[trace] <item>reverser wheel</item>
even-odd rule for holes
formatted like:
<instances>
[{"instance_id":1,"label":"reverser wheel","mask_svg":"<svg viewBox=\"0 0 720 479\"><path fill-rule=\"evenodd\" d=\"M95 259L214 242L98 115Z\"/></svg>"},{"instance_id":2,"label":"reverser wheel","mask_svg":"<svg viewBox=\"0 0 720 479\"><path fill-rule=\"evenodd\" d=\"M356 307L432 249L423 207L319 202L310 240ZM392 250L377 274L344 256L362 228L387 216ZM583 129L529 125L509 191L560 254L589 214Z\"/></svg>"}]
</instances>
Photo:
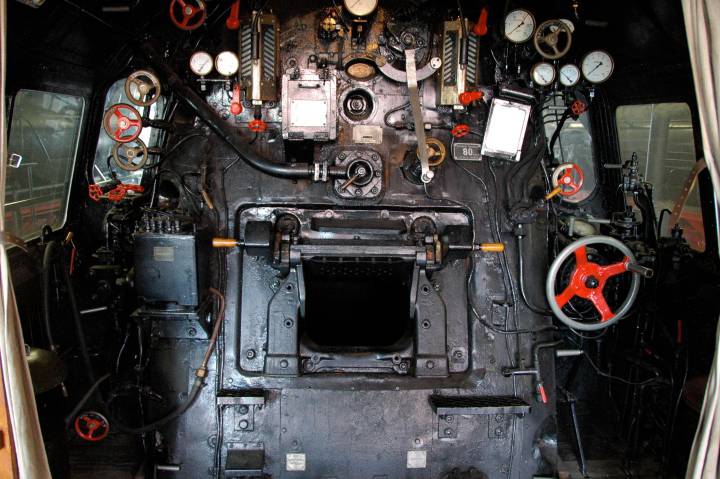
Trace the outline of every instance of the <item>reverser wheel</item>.
<instances>
[{"instance_id":1,"label":"reverser wheel","mask_svg":"<svg viewBox=\"0 0 720 479\"><path fill-rule=\"evenodd\" d=\"M640 287L640 275L628 269L630 264L635 262L635 258L631 250L622 242L609 236L595 235L582 238L571 243L560 252L551 265L546 282L546 293L548 304L557 318L571 328L586 331L593 331L605 328L615 323L628 313L636 298ZM613 277L627 274L631 274L631 283L625 299L614 312L608 304L604 290L608 280ZM619 251L624 257L619 261L605 266L588 259L588 245L603 245ZM577 297L589 301L597 313L598 319L588 321L570 317L565 311L571 300ZM561 273L573 255L576 262L567 282Z\"/></svg>"}]
</instances>

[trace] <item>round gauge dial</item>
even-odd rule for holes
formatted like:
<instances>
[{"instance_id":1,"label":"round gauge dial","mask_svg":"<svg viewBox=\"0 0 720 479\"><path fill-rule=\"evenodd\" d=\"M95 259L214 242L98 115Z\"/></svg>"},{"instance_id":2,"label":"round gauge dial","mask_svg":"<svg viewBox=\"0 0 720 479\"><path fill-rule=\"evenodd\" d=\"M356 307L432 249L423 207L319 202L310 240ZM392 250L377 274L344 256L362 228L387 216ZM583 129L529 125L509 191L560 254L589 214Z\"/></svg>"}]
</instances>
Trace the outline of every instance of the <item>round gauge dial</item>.
<instances>
[{"instance_id":1,"label":"round gauge dial","mask_svg":"<svg viewBox=\"0 0 720 479\"><path fill-rule=\"evenodd\" d=\"M347 11L352 15L356 16L361 17L369 15L374 12L378 5L378 0L344 0L344 5Z\"/></svg>"},{"instance_id":2,"label":"round gauge dial","mask_svg":"<svg viewBox=\"0 0 720 479\"><path fill-rule=\"evenodd\" d=\"M580 69L576 65L572 64L565 64L560 68L559 73L559 80L561 84L567 87L570 87L575 85L579 82L581 75Z\"/></svg>"},{"instance_id":3,"label":"round gauge dial","mask_svg":"<svg viewBox=\"0 0 720 479\"><path fill-rule=\"evenodd\" d=\"M220 53L219 53L215 59L215 67L218 72L219 73L224 76L232 76L238 71L239 67L239 60L236 54L230 51L225 51Z\"/></svg>"},{"instance_id":4,"label":"round gauge dial","mask_svg":"<svg viewBox=\"0 0 720 479\"><path fill-rule=\"evenodd\" d=\"M197 51L190 56L189 64L191 71L195 74L199 76L203 76L207 75L212 72L213 68L213 59L211 55L204 51Z\"/></svg>"},{"instance_id":5,"label":"round gauge dial","mask_svg":"<svg viewBox=\"0 0 720 479\"><path fill-rule=\"evenodd\" d=\"M614 62L612 58L607 52L600 50L592 51L585 55L581 64L582 73L586 80L592 83L601 83L609 79L613 72L614 68Z\"/></svg>"},{"instance_id":6,"label":"round gauge dial","mask_svg":"<svg viewBox=\"0 0 720 479\"><path fill-rule=\"evenodd\" d=\"M534 17L529 11L522 9L517 9L512 11L506 16L504 24L504 34L507 39L515 43L521 43L529 40L532 36L536 26Z\"/></svg>"},{"instance_id":7,"label":"round gauge dial","mask_svg":"<svg viewBox=\"0 0 720 479\"><path fill-rule=\"evenodd\" d=\"M546 62L542 62L534 65L531 70L530 74L532 79L535 84L542 86L547 86L551 84L555 81L556 75L555 67L551 64Z\"/></svg>"},{"instance_id":8,"label":"round gauge dial","mask_svg":"<svg viewBox=\"0 0 720 479\"><path fill-rule=\"evenodd\" d=\"M565 24L569 29L571 33L574 33L574 29L575 29L573 22L570 20L565 18L561 18L560 21L561 22Z\"/></svg>"}]
</instances>

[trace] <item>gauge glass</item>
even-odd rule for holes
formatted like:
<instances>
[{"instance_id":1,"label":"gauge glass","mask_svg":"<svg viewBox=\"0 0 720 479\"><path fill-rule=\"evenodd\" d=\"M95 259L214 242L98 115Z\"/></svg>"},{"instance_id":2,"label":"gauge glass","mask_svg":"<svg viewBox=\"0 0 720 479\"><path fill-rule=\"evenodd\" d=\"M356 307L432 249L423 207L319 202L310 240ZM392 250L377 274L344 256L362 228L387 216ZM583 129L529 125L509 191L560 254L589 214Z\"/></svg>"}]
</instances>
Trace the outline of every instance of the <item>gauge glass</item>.
<instances>
[{"instance_id":1,"label":"gauge glass","mask_svg":"<svg viewBox=\"0 0 720 479\"><path fill-rule=\"evenodd\" d=\"M226 76L231 76L235 74L239 68L239 62L238 58L236 54L230 51L225 51L218 54L215 60L215 68L221 75Z\"/></svg>"},{"instance_id":2,"label":"gauge glass","mask_svg":"<svg viewBox=\"0 0 720 479\"><path fill-rule=\"evenodd\" d=\"M352 15L356 16L361 17L369 15L374 12L378 4L378 0L345 0L344 3L346 10Z\"/></svg>"},{"instance_id":3,"label":"gauge glass","mask_svg":"<svg viewBox=\"0 0 720 479\"><path fill-rule=\"evenodd\" d=\"M531 70L531 77L534 83L541 86L547 86L551 84L555 81L556 73L554 66L551 64L546 62L542 62L534 65Z\"/></svg>"},{"instance_id":4,"label":"gauge glass","mask_svg":"<svg viewBox=\"0 0 720 479\"><path fill-rule=\"evenodd\" d=\"M591 83L601 83L607 80L612 75L614 68L614 62L612 58L607 52L601 50L597 50L587 53L582 61L581 66L583 76Z\"/></svg>"},{"instance_id":5,"label":"gauge glass","mask_svg":"<svg viewBox=\"0 0 720 479\"><path fill-rule=\"evenodd\" d=\"M559 80L562 85L569 87L576 85L579 81L581 76L580 69L576 65L572 64L565 64L560 68L559 73Z\"/></svg>"},{"instance_id":6,"label":"gauge glass","mask_svg":"<svg viewBox=\"0 0 720 479\"><path fill-rule=\"evenodd\" d=\"M213 59L211 55L206 52L202 51L194 52L190 59L189 64L191 71L197 75L202 76L208 75L212 71L213 67Z\"/></svg>"},{"instance_id":7,"label":"gauge glass","mask_svg":"<svg viewBox=\"0 0 720 479\"><path fill-rule=\"evenodd\" d=\"M512 11L506 16L504 26L504 34L507 39L515 43L521 43L530 39L535 29L535 20L533 16L529 11L522 9L517 9Z\"/></svg>"}]
</instances>

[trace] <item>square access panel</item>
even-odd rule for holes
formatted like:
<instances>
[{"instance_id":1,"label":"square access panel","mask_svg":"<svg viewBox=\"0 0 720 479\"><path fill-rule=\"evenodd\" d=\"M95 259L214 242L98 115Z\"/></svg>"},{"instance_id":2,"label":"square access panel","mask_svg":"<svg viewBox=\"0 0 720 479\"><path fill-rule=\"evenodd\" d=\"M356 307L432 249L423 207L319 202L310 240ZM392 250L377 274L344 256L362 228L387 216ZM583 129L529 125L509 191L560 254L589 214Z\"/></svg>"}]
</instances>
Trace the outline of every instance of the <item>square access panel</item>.
<instances>
[{"instance_id":1,"label":"square access panel","mask_svg":"<svg viewBox=\"0 0 720 479\"><path fill-rule=\"evenodd\" d=\"M282 125L283 138L290 140L306 140L325 141L334 140L337 135L337 116L336 79L334 70L322 76L314 72L302 71L296 77L289 74L283 75L282 84L282 106L283 110Z\"/></svg>"}]
</instances>

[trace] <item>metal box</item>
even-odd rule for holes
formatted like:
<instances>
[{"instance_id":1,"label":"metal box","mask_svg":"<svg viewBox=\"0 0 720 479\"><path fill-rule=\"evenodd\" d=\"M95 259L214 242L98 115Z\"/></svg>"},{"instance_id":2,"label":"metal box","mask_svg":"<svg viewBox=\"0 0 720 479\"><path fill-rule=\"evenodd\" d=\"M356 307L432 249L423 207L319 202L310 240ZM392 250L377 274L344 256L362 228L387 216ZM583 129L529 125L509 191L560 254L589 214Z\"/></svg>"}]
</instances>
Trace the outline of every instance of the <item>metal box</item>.
<instances>
[{"instance_id":1,"label":"metal box","mask_svg":"<svg viewBox=\"0 0 720 479\"><path fill-rule=\"evenodd\" d=\"M282 81L282 106L283 110L282 129L284 139L293 140L308 140L323 141L334 140L337 135L337 111L336 80L335 71L329 71L326 77L321 77L317 72L304 71L295 79L288 74L284 75Z\"/></svg>"}]
</instances>

